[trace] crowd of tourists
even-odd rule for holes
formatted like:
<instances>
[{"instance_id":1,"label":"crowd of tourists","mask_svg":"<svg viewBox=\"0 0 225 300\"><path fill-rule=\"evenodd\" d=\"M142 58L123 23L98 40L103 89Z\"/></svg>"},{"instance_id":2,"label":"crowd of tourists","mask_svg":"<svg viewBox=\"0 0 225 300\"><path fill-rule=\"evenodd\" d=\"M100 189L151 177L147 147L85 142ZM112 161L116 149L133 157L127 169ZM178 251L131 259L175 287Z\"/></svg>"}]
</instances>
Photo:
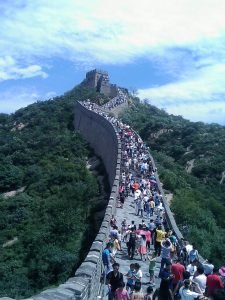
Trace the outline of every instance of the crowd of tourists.
<instances>
[{"instance_id":1,"label":"crowd of tourists","mask_svg":"<svg viewBox=\"0 0 225 300\"><path fill-rule=\"evenodd\" d=\"M119 193L119 205L121 209L128 200L133 206L133 213L140 218L138 224L133 220L124 219L119 221L116 216L113 215L110 223L111 229L106 247L103 252L102 257L104 268L104 278L109 287L108 296L108 300L125 300L129 299L134 300L150 300L154 299L165 300L179 299L183 300L200 299L211 299L218 300L225 299L225 267L216 267L211 260L203 260L200 256L196 247L194 244L190 244L184 239L178 240L175 234L168 225L157 175L157 169L155 168L148 149L141 139L129 126L114 118L100 111L97 106L88 102L83 104L88 108L102 115L116 126L121 139L122 149L122 160ZM117 256L121 249L126 249L127 253L127 260L130 260L130 269L125 273L120 272L120 266L117 260ZM143 276L140 261L149 265L149 286L144 294L142 285ZM156 288L156 278L159 282L159 287ZM159 271L156 271L157 264L159 264Z\"/></svg>"},{"instance_id":2,"label":"crowd of tourists","mask_svg":"<svg viewBox=\"0 0 225 300\"><path fill-rule=\"evenodd\" d=\"M119 105L123 104L124 103L128 102L128 98L127 94L125 94L122 90L118 88L118 94L108 102L103 105L102 104L102 108L106 109L111 110Z\"/></svg>"}]
</instances>

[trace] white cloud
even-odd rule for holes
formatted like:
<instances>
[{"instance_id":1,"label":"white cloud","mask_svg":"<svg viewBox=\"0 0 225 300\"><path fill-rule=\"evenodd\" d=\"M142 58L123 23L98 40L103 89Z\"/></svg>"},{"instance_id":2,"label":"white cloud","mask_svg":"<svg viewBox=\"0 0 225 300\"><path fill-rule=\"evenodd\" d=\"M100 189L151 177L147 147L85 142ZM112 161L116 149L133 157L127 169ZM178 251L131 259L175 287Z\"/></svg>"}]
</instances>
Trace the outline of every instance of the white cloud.
<instances>
[{"instance_id":1,"label":"white cloud","mask_svg":"<svg viewBox=\"0 0 225 300\"><path fill-rule=\"evenodd\" d=\"M225 35L225 0L219 0L156 0L144 0L140 1L128 0L116 0L112 1L100 0L59 0L55 1L47 0L36 0L32 1L18 0L10 0L10 6L8 1L0 1L0 21L1 25L0 38L0 81L11 79L26 78L37 76L46 77L47 75L43 61L50 64L52 59L59 58L75 62L77 66L94 66L98 64L124 64L132 62L139 58L148 58L164 74L173 78L176 82L149 90L140 91L140 95L149 95L157 104L164 105L169 102L170 107L181 107L181 102L188 101L194 102L199 101L220 101L224 95Z\"/></svg>"},{"instance_id":2,"label":"white cloud","mask_svg":"<svg viewBox=\"0 0 225 300\"><path fill-rule=\"evenodd\" d=\"M139 95L141 99L147 98L151 104L152 104L165 109L170 113L177 115L181 115L193 121L197 121L199 120L210 123L211 122L217 122L225 124L225 87L224 83L225 73L225 65L216 64L218 65L208 66L192 73L188 73L182 80L160 86L147 89L142 89L138 91Z\"/></svg>"},{"instance_id":3,"label":"white cloud","mask_svg":"<svg viewBox=\"0 0 225 300\"><path fill-rule=\"evenodd\" d=\"M9 55L17 57L22 55L23 59L30 59L36 57L44 57L59 56L70 59L110 63L127 62L143 55L147 55L160 47L187 45L200 40L204 41L209 38L217 38L225 29L224 19L225 9L225 2L221 0L210 0L206 2L202 0L171 0L167 2L163 0L143 0L139 2L132 0L115 1L89 0L83 1L63 0L51 1L37 0L35 1L21 1L15 5L5 5L1 18L0 51L1 55Z\"/></svg>"},{"instance_id":4,"label":"white cloud","mask_svg":"<svg viewBox=\"0 0 225 300\"><path fill-rule=\"evenodd\" d=\"M2 81L10 79L14 79L29 78L39 76L45 78L48 76L46 72L42 71L42 68L38 65L34 64L24 67L23 67L17 62L16 62L14 58L10 56L6 56L1 58L0 59L0 81Z\"/></svg>"}]
</instances>

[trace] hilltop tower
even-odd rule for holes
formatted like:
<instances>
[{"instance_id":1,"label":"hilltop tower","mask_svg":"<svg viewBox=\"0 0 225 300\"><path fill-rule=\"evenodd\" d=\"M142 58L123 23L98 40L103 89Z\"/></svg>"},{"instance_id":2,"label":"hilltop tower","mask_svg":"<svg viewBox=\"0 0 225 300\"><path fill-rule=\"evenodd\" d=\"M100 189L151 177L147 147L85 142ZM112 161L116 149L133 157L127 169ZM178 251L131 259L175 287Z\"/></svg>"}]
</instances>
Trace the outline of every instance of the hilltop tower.
<instances>
[{"instance_id":1,"label":"hilltop tower","mask_svg":"<svg viewBox=\"0 0 225 300\"><path fill-rule=\"evenodd\" d=\"M117 85L113 84L110 83L108 72L102 70L96 69L95 69L86 73L86 77L81 84L81 85L96 89L96 91L101 93L109 97L113 97L117 96L118 92L118 88Z\"/></svg>"}]
</instances>

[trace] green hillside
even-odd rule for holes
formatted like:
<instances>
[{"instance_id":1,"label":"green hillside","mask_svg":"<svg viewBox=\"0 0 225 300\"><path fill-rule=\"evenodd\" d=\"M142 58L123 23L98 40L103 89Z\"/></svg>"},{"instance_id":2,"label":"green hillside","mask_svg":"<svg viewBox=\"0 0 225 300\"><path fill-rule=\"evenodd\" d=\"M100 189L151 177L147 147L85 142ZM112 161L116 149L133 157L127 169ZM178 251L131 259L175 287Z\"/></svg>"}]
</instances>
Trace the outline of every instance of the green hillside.
<instances>
[{"instance_id":1,"label":"green hillside","mask_svg":"<svg viewBox=\"0 0 225 300\"><path fill-rule=\"evenodd\" d=\"M103 210L107 201L98 201L99 194L99 188L96 178L86 168L87 157L92 156L91 151L81 137L73 129L73 113L75 99L80 100L89 98L96 102L102 101L102 96L91 90L78 87L62 96L50 101L39 102L17 111L13 115L0 114L0 244L0 296L19 297L28 297L46 287L55 285L65 281L68 277L72 275L85 256L100 225L100 220L95 219L96 212ZM14 197L4 193L19 191Z\"/></svg>"},{"instance_id":2,"label":"green hillside","mask_svg":"<svg viewBox=\"0 0 225 300\"><path fill-rule=\"evenodd\" d=\"M220 263L224 263L225 257L225 177L223 181L222 173L225 169L225 127L217 124L208 125L201 122L194 123L184 119L180 116L175 116L167 114L166 112L146 103L141 104L138 98L135 98L130 108L122 114L122 119L133 127L150 147L152 155L156 161L159 173L160 179L163 183L163 188L174 195L171 206L172 210L175 214L175 218L182 232L191 242L195 242L202 255L207 258L212 258L214 262Z\"/></svg>"}]
</instances>

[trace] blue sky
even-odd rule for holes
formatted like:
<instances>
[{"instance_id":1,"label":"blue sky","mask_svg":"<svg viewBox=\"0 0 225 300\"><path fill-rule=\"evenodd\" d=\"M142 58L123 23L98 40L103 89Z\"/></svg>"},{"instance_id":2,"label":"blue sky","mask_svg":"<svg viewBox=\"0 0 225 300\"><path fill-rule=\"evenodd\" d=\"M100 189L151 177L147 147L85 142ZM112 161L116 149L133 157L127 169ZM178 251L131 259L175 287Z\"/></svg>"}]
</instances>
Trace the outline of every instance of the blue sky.
<instances>
[{"instance_id":1,"label":"blue sky","mask_svg":"<svg viewBox=\"0 0 225 300\"><path fill-rule=\"evenodd\" d=\"M37 100L48 99L62 94L81 82L86 72L94 68L100 68L108 71L112 82L125 87L137 90L140 99L149 99L150 103L164 109L168 112L194 121L215 122L225 125L225 0L156 0L143 0L139 1L129 0L116 0L112 1L104 0L34 0L30 1L20 0L0 0L0 111L10 113Z\"/></svg>"}]
</instances>

